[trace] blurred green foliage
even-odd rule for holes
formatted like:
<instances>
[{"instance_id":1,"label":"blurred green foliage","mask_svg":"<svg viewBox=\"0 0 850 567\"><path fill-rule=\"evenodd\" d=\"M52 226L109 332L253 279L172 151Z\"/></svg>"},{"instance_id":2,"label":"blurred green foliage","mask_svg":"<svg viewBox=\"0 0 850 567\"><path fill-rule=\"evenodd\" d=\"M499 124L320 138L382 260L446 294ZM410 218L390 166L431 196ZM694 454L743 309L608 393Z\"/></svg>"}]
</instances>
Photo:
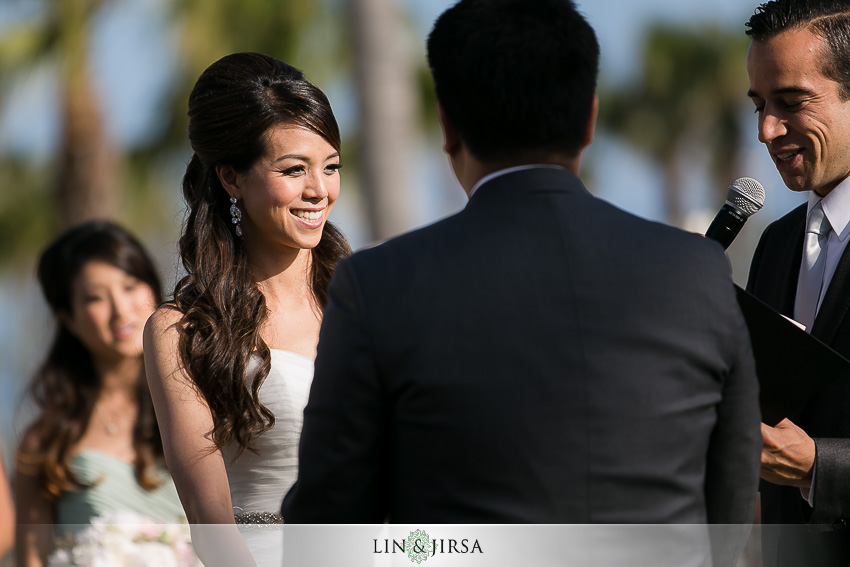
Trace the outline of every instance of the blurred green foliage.
<instances>
[{"instance_id":1,"label":"blurred green foliage","mask_svg":"<svg viewBox=\"0 0 850 567\"><path fill-rule=\"evenodd\" d=\"M669 222L681 224L683 213L682 200L683 182L679 161L683 151L696 147L706 155L712 184L718 188L718 199L725 194L727 185L738 175L738 155L742 145L741 117L743 108L749 104L746 97L748 81L744 64L749 40L743 33L711 26L688 28L667 24L656 24L647 30L641 54L641 66L634 80L625 84L607 85L600 89L600 127L621 138L660 167L664 178Z\"/></svg>"},{"instance_id":2,"label":"blurred green foliage","mask_svg":"<svg viewBox=\"0 0 850 567\"><path fill-rule=\"evenodd\" d=\"M34 162L30 156L0 154L0 180L5 188L0 199L0 236L8 236L0 250L0 265L29 259L65 226L82 220L86 205L95 211L91 214L112 216L139 234L175 229L174 203L179 203L178 179L188 158L186 99L197 77L210 64L225 54L240 51L265 52L304 70L310 80L325 90L350 83L354 56L349 23L352 3L359 0L290 0L281 3L264 0L161 0L168 28L162 35L174 38L173 77L159 103L158 124L150 128L150 133L133 147L117 147L104 136L104 116L90 67L92 26L121 0L2 0L20 7L19 13L27 14L0 30L0 106L16 83L37 69L46 69L57 79L60 102L60 136L55 154L46 161ZM437 125L430 78L423 60L417 63L419 90L427 100L421 124ZM358 147L350 130L343 134L347 176L357 175ZM86 155L99 148L104 158L93 164L73 167L82 147ZM85 203L82 213L67 204Z\"/></svg>"},{"instance_id":3,"label":"blurred green foliage","mask_svg":"<svg viewBox=\"0 0 850 567\"><path fill-rule=\"evenodd\" d=\"M165 0L171 32L177 39L175 79L162 99L161 126L137 148L111 148L114 162L94 172L90 166L77 173L68 173L62 156L74 156L74 148L111 143L107 140L83 140L79 137L96 137L103 129L103 111L87 113L82 128L69 126L67 112L61 115L59 149L47 162L34 162L29 156L0 154L0 236L5 244L0 248L0 265L29 259L66 225L77 222L59 195L70 174L82 176L70 188L82 202L93 196L84 194L102 178L116 197L115 217L135 231L157 230L174 225L172 194L177 187L164 187L167 172L173 173L173 164L188 161L186 134L186 102L194 81L205 67L227 53L238 51L260 51L290 62L308 46L304 60L322 59L324 65L315 68L338 70L326 62L346 63L344 38L330 31L342 18L325 12L325 4L309 0L290 0L284 3L261 0ZM99 105L89 68L91 25L113 0L79 0L43 1L5 0L25 6L28 16L6 27L0 35L0 105L14 85L35 68L48 67L59 82L60 106L74 108L68 100L76 95L93 105ZM95 203L105 200L94 195ZM92 92L80 91L79 85Z\"/></svg>"}]
</instances>

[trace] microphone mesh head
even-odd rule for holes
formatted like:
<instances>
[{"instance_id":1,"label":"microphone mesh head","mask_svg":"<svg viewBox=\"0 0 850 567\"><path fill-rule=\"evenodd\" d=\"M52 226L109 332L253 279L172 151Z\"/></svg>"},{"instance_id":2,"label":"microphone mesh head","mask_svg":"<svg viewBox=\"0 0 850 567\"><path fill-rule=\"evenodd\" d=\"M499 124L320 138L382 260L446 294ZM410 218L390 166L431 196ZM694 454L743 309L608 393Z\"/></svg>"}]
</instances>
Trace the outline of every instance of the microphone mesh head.
<instances>
[{"instance_id":1,"label":"microphone mesh head","mask_svg":"<svg viewBox=\"0 0 850 567\"><path fill-rule=\"evenodd\" d=\"M765 198L765 191L763 187L757 180L748 177L744 177L735 180L729 187L727 194L726 202L733 207L740 211L744 217L748 217L755 213L762 208Z\"/></svg>"}]
</instances>

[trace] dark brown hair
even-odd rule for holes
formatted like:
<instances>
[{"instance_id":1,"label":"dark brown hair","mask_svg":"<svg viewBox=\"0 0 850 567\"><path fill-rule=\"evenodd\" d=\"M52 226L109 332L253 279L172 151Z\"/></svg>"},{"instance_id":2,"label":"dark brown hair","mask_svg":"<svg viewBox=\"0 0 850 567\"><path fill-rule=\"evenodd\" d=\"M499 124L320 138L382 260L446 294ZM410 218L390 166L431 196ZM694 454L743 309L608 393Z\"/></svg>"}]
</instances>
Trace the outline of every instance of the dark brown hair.
<instances>
[{"instance_id":1,"label":"dark brown hair","mask_svg":"<svg viewBox=\"0 0 850 567\"><path fill-rule=\"evenodd\" d=\"M26 434L29 442L19 450L17 457L20 470L26 474L40 475L47 498L57 499L63 493L84 485L73 473L70 467L70 450L82 437L88 426L101 386L91 353L63 324L59 323L54 340L46 359L33 378L29 391L40 412ZM91 261L102 261L118 268L149 286L156 301L160 303L162 296L161 285L154 264L140 243L120 226L104 221L92 221L70 229L53 242L41 255L36 275L53 314L65 313L72 314L72 285L83 266ZM134 465L139 485L149 490L161 484L152 467L163 455L162 444L149 391L142 372L139 377L137 389L139 412L133 431L133 445L136 455Z\"/></svg>"},{"instance_id":2,"label":"dark brown hair","mask_svg":"<svg viewBox=\"0 0 850 567\"><path fill-rule=\"evenodd\" d=\"M828 78L839 84L841 99L850 101L850 6L846 0L775 0L759 5L746 24L746 34L757 41L765 41L774 37L785 31L807 28L824 40L825 48L821 71Z\"/></svg>"},{"instance_id":3,"label":"dark brown hair","mask_svg":"<svg viewBox=\"0 0 850 567\"><path fill-rule=\"evenodd\" d=\"M252 446L254 438L274 426L274 415L259 401L259 390L270 369L270 351L258 332L267 315L266 300L251 275L242 241L234 233L229 210L229 198L215 171L216 166L232 166L237 172L246 173L265 152L266 134L273 126L288 124L305 128L323 137L337 152L340 148L339 129L326 96L296 69L269 56L253 53L239 53L226 56L209 66L198 79L189 97L189 139L194 152L183 177L183 194L189 211L178 246L186 275L176 285L173 302L183 316L178 324L180 362L209 407L213 418L212 440L220 448L233 439L238 445L237 455ZM326 304L326 289L336 263L351 252L346 240L331 223L326 224L319 244L311 252L311 281L314 298L321 308ZM247 375L250 359L256 355L260 360L259 369L251 381Z\"/></svg>"}]
</instances>

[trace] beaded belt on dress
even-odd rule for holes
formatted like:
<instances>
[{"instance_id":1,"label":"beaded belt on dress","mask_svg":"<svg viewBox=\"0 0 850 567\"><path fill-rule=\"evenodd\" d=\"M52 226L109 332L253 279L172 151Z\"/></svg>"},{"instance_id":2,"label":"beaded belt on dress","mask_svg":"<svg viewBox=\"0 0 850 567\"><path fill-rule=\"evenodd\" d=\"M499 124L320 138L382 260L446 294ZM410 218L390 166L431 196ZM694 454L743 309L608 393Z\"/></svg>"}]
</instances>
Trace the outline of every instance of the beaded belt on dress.
<instances>
[{"instance_id":1,"label":"beaded belt on dress","mask_svg":"<svg viewBox=\"0 0 850 567\"><path fill-rule=\"evenodd\" d=\"M237 507L234 507L234 518L236 524L282 524L284 523L282 515L279 513L267 512L243 512L241 508Z\"/></svg>"}]
</instances>

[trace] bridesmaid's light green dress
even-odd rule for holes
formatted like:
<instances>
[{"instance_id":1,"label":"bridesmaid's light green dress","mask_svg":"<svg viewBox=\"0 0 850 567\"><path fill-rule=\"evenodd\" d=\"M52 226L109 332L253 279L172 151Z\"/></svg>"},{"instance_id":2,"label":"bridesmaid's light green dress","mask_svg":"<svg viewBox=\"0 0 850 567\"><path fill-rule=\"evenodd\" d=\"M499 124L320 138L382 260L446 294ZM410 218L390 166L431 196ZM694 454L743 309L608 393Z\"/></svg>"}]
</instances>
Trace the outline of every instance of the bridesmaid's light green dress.
<instances>
[{"instance_id":1,"label":"bridesmaid's light green dress","mask_svg":"<svg viewBox=\"0 0 850 567\"><path fill-rule=\"evenodd\" d=\"M129 511L166 524L185 523L185 515L172 480L165 470L161 471L162 484L154 490L148 491L138 484L133 465L101 451L83 448L71 461L71 468L81 482L94 483L94 486L78 488L64 494L56 503L56 526L58 534L75 533L89 525L92 519L109 512Z\"/></svg>"}]
</instances>

